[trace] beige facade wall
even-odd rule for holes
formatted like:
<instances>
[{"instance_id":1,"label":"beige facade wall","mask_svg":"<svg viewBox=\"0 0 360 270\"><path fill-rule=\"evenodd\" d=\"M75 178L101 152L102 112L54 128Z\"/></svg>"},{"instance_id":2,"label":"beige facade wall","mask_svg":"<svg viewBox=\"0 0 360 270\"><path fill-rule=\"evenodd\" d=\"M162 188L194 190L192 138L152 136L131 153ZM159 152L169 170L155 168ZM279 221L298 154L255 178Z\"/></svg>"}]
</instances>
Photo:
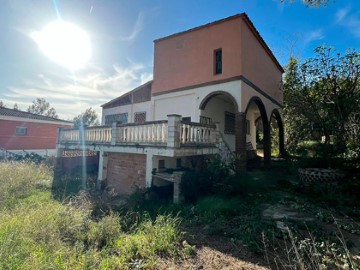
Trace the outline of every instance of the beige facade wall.
<instances>
[{"instance_id":1,"label":"beige facade wall","mask_svg":"<svg viewBox=\"0 0 360 270\"><path fill-rule=\"evenodd\" d=\"M108 153L107 176L107 185L114 189L115 193L126 195L133 193L137 187L142 188L146 187L146 155L144 154L113 153Z\"/></svg>"},{"instance_id":2,"label":"beige facade wall","mask_svg":"<svg viewBox=\"0 0 360 270\"><path fill-rule=\"evenodd\" d=\"M152 115L152 106L151 101L146 102L124 105L111 108L103 108L102 111L102 120L101 124L105 126L105 116L110 115L116 114L127 113L128 115L128 123L133 123L134 121L134 114L137 113L142 112L146 112L146 121L151 121L153 120Z\"/></svg>"}]
</instances>

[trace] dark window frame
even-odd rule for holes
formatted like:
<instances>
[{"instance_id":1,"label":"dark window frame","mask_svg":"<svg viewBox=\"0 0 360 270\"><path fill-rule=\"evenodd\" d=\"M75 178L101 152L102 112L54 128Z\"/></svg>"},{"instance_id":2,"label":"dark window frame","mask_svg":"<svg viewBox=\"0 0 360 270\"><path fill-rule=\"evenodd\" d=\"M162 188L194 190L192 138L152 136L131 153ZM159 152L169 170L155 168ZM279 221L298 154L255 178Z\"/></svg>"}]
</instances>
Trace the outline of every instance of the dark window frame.
<instances>
[{"instance_id":1,"label":"dark window frame","mask_svg":"<svg viewBox=\"0 0 360 270\"><path fill-rule=\"evenodd\" d=\"M235 113L230 112L226 111L224 113L224 134L235 134Z\"/></svg>"},{"instance_id":2,"label":"dark window frame","mask_svg":"<svg viewBox=\"0 0 360 270\"><path fill-rule=\"evenodd\" d=\"M214 75L222 74L223 67L222 62L222 48L220 48L215 50L214 51Z\"/></svg>"},{"instance_id":3,"label":"dark window frame","mask_svg":"<svg viewBox=\"0 0 360 270\"><path fill-rule=\"evenodd\" d=\"M27 127L17 126L16 125L15 134L17 136L27 136L28 134ZM25 132L20 132L18 131L22 130Z\"/></svg>"},{"instance_id":4,"label":"dark window frame","mask_svg":"<svg viewBox=\"0 0 360 270\"><path fill-rule=\"evenodd\" d=\"M105 125L110 125L114 122L115 122L119 123L124 124L128 123L128 113L119 113L117 114L113 114L105 115Z\"/></svg>"},{"instance_id":5,"label":"dark window frame","mask_svg":"<svg viewBox=\"0 0 360 270\"><path fill-rule=\"evenodd\" d=\"M139 123L139 124L147 122L146 121L146 111L142 111L140 112L135 112L134 115L134 123ZM138 120L138 117L142 115L144 115L144 119L141 121Z\"/></svg>"},{"instance_id":6,"label":"dark window frame","mask_svg":"<svg viewBox=\"0 0 360 270\"><path fill-rule=\"evenodd\" d=\"M246 119L246 132L247 130L246 134L249 135L251 135L251 131L250 127L251 123L250 125L250 120Z\"/></svg>"}]
</instances>

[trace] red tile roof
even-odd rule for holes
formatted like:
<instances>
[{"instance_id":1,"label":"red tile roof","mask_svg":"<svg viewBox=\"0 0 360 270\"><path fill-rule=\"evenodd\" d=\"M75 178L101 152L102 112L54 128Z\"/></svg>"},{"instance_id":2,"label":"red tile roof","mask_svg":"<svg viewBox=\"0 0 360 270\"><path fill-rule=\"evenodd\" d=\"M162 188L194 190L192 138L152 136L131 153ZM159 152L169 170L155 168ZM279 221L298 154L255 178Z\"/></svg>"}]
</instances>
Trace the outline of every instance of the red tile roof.
<instances>
[{"instance_id":1,"label":"red tile roof","mask_svg":"<svg viewBox=\"0 0 360 270\"><path fill-rule=\"evenodd\" d=\"M65 122L70 124L73 122L64 120L46 116L35 114L23 111L11 109L3 107L0 107L0 115L7 116L32 119L47 121L58 122Z\"/></svg>"}]
</instances>

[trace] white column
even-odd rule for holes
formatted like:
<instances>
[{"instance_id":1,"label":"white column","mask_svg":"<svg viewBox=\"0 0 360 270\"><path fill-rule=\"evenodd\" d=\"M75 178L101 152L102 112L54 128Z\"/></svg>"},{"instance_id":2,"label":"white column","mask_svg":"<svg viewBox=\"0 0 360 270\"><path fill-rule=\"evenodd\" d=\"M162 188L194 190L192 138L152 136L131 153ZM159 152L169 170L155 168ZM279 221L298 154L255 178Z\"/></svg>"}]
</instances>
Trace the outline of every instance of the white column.
<instances>
[{"instance_id":1,"label":"white column","mask_svg":"<svg viewBox=\"0 0 360 270\"><path fill-rule=\"evenodd\" d=\"M168 130L167 147L175 148L179 148L180 146L181 123L181 115L171 114L173 115L167 115L168 119Z\"/></svg>"},{"instance_id":2,"label":"white column","mask_svg":"<svg viewBox=\"0 0 360 270\"><path fill-rule=\"evenodd\" d=\"M108 158L107 157L107 153L106 153L102 150L100 150L99 155L99 160L98 177L96 187L99 191L101 189L102 183L106 179L107 175L107 162Z\"/></svg>"},{"instance_id":3,"label":"white column","mask_svg":"<svg viewBox=\"0 0 360 270\"><path fill-rule=\"evenodd\" d=\"M151 187L152 183L152 178L153 160L153 154L147 153L146 156L146 187L149 188Z\"/></svg>"}]
</instances>

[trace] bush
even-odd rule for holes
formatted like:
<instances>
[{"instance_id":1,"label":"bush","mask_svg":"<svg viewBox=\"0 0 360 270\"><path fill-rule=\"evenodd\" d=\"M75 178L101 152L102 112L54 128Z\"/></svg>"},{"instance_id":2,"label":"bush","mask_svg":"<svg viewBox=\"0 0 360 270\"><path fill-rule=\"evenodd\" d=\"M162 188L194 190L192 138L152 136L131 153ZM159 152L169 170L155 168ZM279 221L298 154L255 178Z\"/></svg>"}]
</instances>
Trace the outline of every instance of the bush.
<instances>
[{"instance_id":1,"label":"bush","mask_svg":"<svg viewBox=\"0 0 360 270\"><path fill-rule=\"evenodd\" d=\"M207 161L205 167L197 171L188 171L183 174L182 179L180 183L180 190L186 202L195 202L199 198L220 192L222 192L228 188L228 184L231 182L230 178L232 170L234 166L234 162L227 163L218 156L212 158Z\"/></svg>"},{"instance_id":2,"label":"bush","mask_svg":"<svg viewBox=\"0 0 360 270\"><path fill-rule=\"evenodd\" d=\"M0 169L1 173L0 178L0 209L3 207L13 207L19 198L24 198L28 196L33 192L34 188L49 188L52 175L52 173L48 167L44 165L36 165L35 163L27 162L18 162L12 161L10 162L4 162L0 163Z\"/></svg>"}]
</instances>

